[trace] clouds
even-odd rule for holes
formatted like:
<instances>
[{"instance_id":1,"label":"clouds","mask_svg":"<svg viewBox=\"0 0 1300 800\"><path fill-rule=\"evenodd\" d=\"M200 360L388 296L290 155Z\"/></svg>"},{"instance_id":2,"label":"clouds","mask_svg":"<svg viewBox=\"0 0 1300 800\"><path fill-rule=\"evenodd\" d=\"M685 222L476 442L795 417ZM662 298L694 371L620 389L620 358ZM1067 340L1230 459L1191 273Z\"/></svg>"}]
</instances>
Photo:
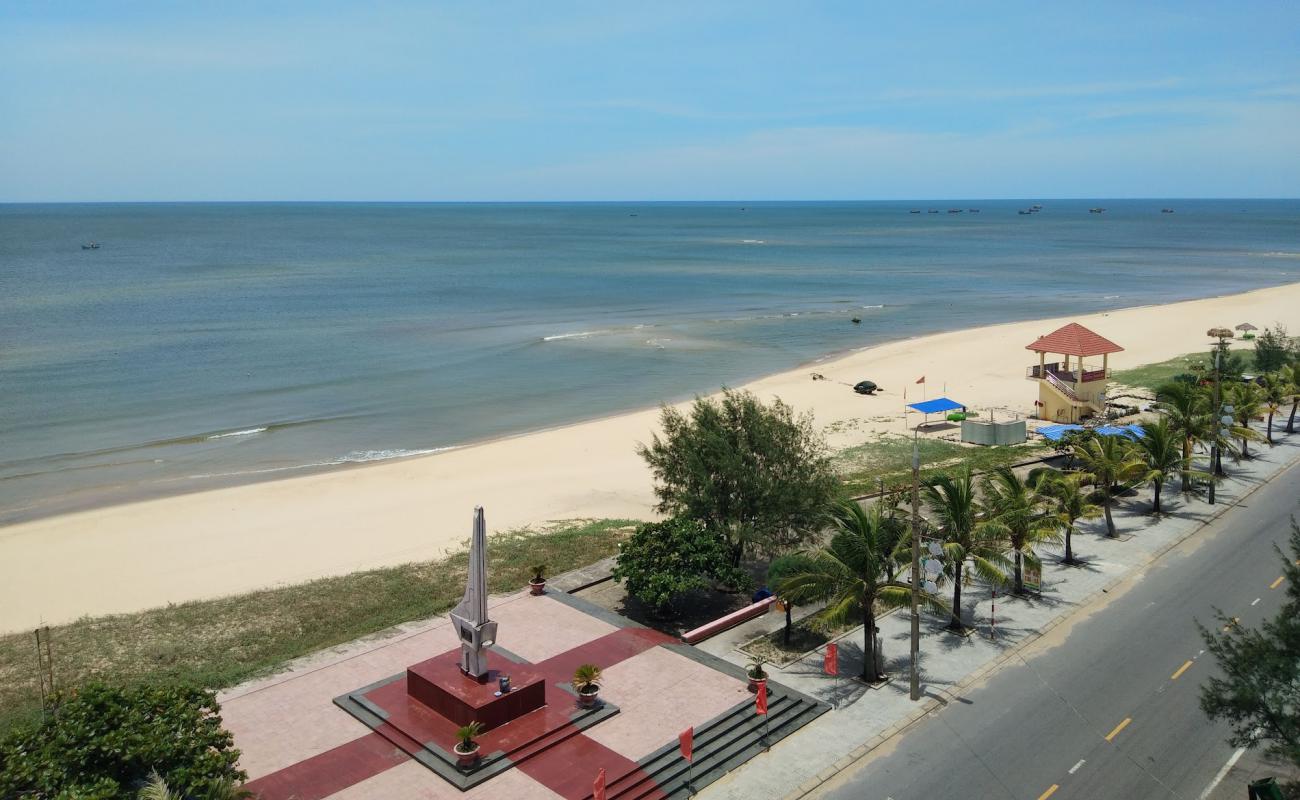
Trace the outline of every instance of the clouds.
<instances>
[{"instance_id":1,"label":"clouds","mask_svg":"<svg viewBox=\"0 0 1300 800\"><path fill-rule=\"evenodd\" d=\"M1300 178L1295 149L1285 141L1298 122L1300 58L1290 45L1296 13L1283 4L1248 15L1191 7L1169 12L1103 5L1070 15L1055 7L1002 9L820 6L795 14L786 4L658 4L434 5L394 2L363 9L353 5L133 5L129 16L45 6L0 11L0 200L151 199L571 199L840 198L972 196L1291 195Z\"/></svg>"}]
</instances>

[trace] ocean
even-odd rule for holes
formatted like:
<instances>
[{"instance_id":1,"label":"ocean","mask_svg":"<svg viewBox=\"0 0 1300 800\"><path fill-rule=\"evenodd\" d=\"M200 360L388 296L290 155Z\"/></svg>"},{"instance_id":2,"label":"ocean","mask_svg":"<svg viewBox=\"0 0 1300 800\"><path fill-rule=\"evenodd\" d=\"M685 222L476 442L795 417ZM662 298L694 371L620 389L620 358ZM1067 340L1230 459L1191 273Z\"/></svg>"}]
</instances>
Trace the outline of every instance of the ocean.
<instances>
[{"instance_id":1,"label":"ocean","mask_svg":"<svg viewBox=\"0 0 1300 800\"><path fill-rule=\"evenodd\" d=\"M1224 294L1300 280L1300 200L947 200L922 202L776 203L406 204L280 203L0 205L0 524L109 503L435 452L476 441L673 401L886 340L992 323Z\"/></svg>"}]
</instances>

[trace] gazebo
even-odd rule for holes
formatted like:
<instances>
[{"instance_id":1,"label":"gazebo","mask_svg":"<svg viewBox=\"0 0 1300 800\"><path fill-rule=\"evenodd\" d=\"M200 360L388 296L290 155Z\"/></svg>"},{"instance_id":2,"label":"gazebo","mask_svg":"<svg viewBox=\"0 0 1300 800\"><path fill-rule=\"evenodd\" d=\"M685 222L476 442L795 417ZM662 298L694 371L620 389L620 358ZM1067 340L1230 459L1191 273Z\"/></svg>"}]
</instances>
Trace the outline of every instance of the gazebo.
<instances>
[{"instance_id":1,"label":"gazebo","mask_svg":"<svg viewBox=\"0 0 1300 800\"><path fill-rule=\"evenodd\" d=\"M1124 351L1122 347L1077 323L1071 323L1025 346L1040 355L1039 364L1028 368L1025 376L1039 384L1038 414L1040 418L1067 423L1075 423L1105 409L1105 388L1109 375L1108 354ZM1046 362L1048 354L1061 354L1063 361ZM1083 359L1101 356L1101 364L1086 364Z\"/></svg>"}]
</instances>

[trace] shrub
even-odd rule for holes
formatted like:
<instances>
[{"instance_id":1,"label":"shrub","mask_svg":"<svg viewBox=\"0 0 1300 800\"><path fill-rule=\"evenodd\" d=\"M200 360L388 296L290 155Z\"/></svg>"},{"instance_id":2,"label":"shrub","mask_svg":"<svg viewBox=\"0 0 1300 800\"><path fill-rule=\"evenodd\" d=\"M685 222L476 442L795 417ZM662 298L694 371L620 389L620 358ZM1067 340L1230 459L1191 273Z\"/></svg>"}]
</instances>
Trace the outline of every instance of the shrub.
<instances>
[{"instance_id":1,"label":"shrub","mask_svg":"<svg viewBox=\"0 0 1300 800\"><path fill-rule=\"evenodd\" d=\"M247 777L236 765L240 753L233 748L233 736L222 727L215 693L204 689L173 686L139 686L123 687L93 684L57 697L55 710L37 727L13 731L0 742L0 797L132 799L154 772L182 796L206 796Z\"/></svg>"},{"instance_id":2,"label":"shrub","mask_svg":"<svg viewBox=\"0 0 1300 800\"><path fill-rule=\"evenodd\" d=\"M739 588L749 588L749 576L730 562L731 550L725 538L693 520L674 518L662 522L642 524L630 539L620 545L614 578L625 583L628 592L661 613L668 609L676 597L689 591L708 588L716 582Z\"/></svg>"}]
</instances>

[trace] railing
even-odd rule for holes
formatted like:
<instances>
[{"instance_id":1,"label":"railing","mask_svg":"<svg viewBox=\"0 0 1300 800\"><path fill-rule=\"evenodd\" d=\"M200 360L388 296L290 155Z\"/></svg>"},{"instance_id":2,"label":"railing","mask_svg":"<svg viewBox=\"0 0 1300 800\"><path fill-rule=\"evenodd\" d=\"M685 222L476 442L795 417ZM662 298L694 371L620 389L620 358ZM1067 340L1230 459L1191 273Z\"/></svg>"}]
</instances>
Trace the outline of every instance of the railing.
<instances>
[{"instance_id":1,"label":"railing","mask_svg":"<svg viewBox=\"0 0 1300 800\"><path fill-rule=\"evenodd\" d=\"M1073 389L1056 376L1058 375L1048 371L1045 375L1047 382L1067 397L1075 401L1079 401L1079 398Z\"/></svg>"},{"instance_id":2,"label":"railing","mask_svg":"<svg viewBox=\"0 0 1300 800\"><path fill-rule=\"evenodd\" d=\"M1055 362L1040 366L1036 365L1031 366L1026 369L1026 378L1032 380L1054 378L1066 383L1073 383L1077 380L1084 383L1108 379L1110 373L1109 369L1090 369L1086 367L1081 374L1061 369L1061 362Z\"/></svg>"}]
</instances>

